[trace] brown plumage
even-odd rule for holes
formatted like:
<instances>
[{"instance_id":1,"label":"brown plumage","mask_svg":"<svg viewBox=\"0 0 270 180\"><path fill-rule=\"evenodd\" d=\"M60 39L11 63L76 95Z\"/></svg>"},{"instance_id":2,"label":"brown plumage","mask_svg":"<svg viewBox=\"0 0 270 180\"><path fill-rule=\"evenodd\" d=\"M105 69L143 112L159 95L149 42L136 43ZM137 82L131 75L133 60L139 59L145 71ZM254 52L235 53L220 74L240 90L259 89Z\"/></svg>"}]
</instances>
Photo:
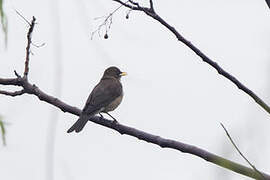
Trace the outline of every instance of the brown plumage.
<instances>
[{"instance_id":1,"label":"brown plumage","mask_svg":"<svg viewBox=\"0 0 270 180\"><path fill-rule=\"evenodd\" d=\"M86 124L88 120L90 117L102 112L106 113L115 109L116 109L121 102L123 97L123 94L122 85L120 81L120 78L126 74L125 72L121 72L117 67L108 67L110 68L106 69L100 81L95 87L90 94L83 109L82 113L79 118L75 123L67 132L69 133L73 131L78 132L80 132Z\"/></svg>"}]
</instances>

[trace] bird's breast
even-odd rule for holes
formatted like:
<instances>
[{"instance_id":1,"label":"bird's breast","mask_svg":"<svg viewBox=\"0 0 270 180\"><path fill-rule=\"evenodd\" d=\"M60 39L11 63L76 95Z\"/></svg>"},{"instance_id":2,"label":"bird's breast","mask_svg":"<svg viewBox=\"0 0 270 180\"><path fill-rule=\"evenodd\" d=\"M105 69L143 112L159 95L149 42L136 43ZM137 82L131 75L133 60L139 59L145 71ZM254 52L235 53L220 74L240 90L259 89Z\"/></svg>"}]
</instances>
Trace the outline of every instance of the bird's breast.
<instances>
[{"instance_id":1,"label":"bird's breast","mask_svg":"<svg viewBox=\"0 0 270 180\"><path fill-rule=\"evenodd\" d=\"M103 111L103 112L107 112L112 111L118 107L122 100L123 97L123 93L122 95L118 97L107 106L105 108Z\"/></svg>"}]
</instances>

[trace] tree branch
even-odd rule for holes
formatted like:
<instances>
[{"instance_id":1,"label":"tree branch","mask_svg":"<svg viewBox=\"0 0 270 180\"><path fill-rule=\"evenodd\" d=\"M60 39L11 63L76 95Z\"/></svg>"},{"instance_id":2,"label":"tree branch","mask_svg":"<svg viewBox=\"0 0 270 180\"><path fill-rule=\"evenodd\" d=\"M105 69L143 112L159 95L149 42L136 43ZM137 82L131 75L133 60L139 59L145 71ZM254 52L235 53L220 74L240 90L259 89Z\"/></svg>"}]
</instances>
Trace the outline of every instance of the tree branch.
<instances>
[{"instance_id":1,"label":"tree branch","mask_svg":"<svg viewBox=\"0 0 270 180\"><path fill-rule=\"evenodd\" d=\"M153 2L154 1L150 0L150 10L151 8L153 12L154 11L154 7Z\"/></svg>"},{"instance_id":2,"label":"tree branch","mask_svg":"<svg viewBox=\"0 0 270 180\"><path fill-rule=\"evenodd\" d=\"M31 52L30 50L32 42L32 33L35 25L35 21L36 21L35 17L33 16L30 26L29 30L27 34L27 40L26 55L25 68L24 73L24 77L27 78L29 71L29 60L30 52Z\"/></svg>"},{"instance_id":3,"label":"tree branch","mask_svg":"<svg viewBox=\"0 0 270 180\"><path fill-rule=\"evenodd\" d=\"M126 3L119 0L112 0L119 3L126 7L131 9L134 10L140 10L142 9L132 5L130 5ZM128 1L132 3L132 1L131 2L130 0Z\"/></svg>"},{"instance_id":4,"label":"tree branch","mask_svg":"<svg viewBox=\"0 0 270 180\"><path fill-rule=\"evenodd\" d=\"M229 133L225 127L222 123L220 123L226 134L232 144L237 151L244 160L251 166L254 170L255 171L259 174L261 175L262 179L265 179L262 173L259 171L258 170L243 154L234 142Z\"/></svg>"},{"instance_id":5,"label":"tree branch","mask_svg":"<svg viewBox=\"0 0 270 180\"><path fill-rule=\"evenodd\" d=\"M91 33L91 40L92 40L94 35L96 34L94 33L98 33L100 37L100 32L102 27L105 27L105 33L104 38L107 39L108 37L108 31L110 30L112 23L113 15L124 5L121 5L118 7L110 13L109 12L108 16L104 16L95 18L95 20L99 19L103 19L104 17L104 19L103 23L99 25L99 26L96 30Z\"/></svg>"},{"instance_id":6,"label":"tree branch","mask_svg":"<svg viewBox=\"0 0 270 180\"><path fill-rule=\"evenodd\" d=\"M269 8L270 8L270 0L266 0L266 2Z\"/></svg>"},{"instance_id":7,"label":"tree branch","mask_svg":"<svg viewBox=\"0 0 270 180\"><path fill-rule=\"evenodd\" d=\"M259 105L266 111L270 114L270 107L259 97L252 91L243 84L235 77L226 71L214 61L212 60L189 41L180 34L175 28L170 25L163 19L154 11L151 8L143 7L138 4L136 5L138 6L133 6L129 4L123 2L119 0L111 0L121 4L124 6L133 10L141 11L145 13L160 23L164 26L171 32L175 35L178 40L183 43L188 47L195 53L205 62L217 70L218 73L226 78L235 84L239 89L243 91L256 101L255 102Z\"/></svg>"},{"instance_id":8,"label":"tree branch","mask_svg":"<svg viewBox=\"0 0 270 180\"><path fill-rule=\"evenodd\" d=\"M0 94L1 94L14 97L17 96L21 95L25 93L23 88L22 90L18 91L11 92L7 91L0 90Z\"/></svg>"},{"instance_id":9,"label":"tree branch","mask_svg":"<svg viewBox=\"0 0 270 180\"><path fill-rule=\"evenodd\" d=\"M150 143L155 144L163 148L168 148L177 150L186 153L194 155L219 166L230 170L235 172L252 178L257 179L263 180L260 174L252 169L232 161L226 159L209 152L198 147L170 139L163 138L159 136L148 133L128 126L123 125L119 123L115 123L114 121L98 117L100 116L93 116L88 120L95 123L114 130L118 132L123 135L129 135ZM64 112L67 112L79 116L82 111L76 107L67 104L53 96L47 94L38 88L36 85L29 83L28 78L22 77L15 72L16 78L0 78L0 85L13 85L22 87L23 89L21 93L24 94L31 94L37 97L42 101L46 102L60 109ZM270 180L270 175L262 173L265 178ZM29 65L29 59L25 58L28 63L25 63L25 67ZM29 26L33 28L27 32L32 32L34 26ZM35 21L34 17L32 21ZM31 35L30 38L30 43L31 41ZM13 94L11 93L5 93L8 94Z\"/></svg>"},{"instance_id":10,"label":"tree branch","mask_svg":"<svg viewBox=\"0 0 270 180\"><path fill-rule=\"evenodd\" d=\"M256 179L262 179L261 175L252 169L221 157L202 149L192 145L187 144L177 141L163 138L159 136L148 133L134 128L123 125L119 123L115 123L111 120L103 118L102 119L98 116L95 116L88 120L95 123L111 129L115 130L121 134L124 135L124 134L132 136L144 141L157 145L163 148L168 148L177 150L182 152L194 155L214 164L233 171L240 174ZM16 85L23 87L25 93L30 94L37 96L40 100L48 103L59 108L64 112L67 112L78 116L81 114L81 110L76 107L69 105L58 99L54 97L47 94L41 90L35 85L31 84L25 79L19 77L19 81L16 81L21 83ZM8 84L6 79L0 79L0 84L4 85L9 84L15 85L13 83L13 79L8 79L12 81ZM270 180L270 175L262 173L265 178Z\"/></svg>"},{"instance_id":11,"label":"tree branch","mask_svg":"<svg viewBox=\"0 0 270 180\"><path fill-rule=\"evenodd\" d=\"M0 78L0 81L2 85L10 85L17 86L21 86L21 82L20 82L19 78Z\"/></svg>"}]
</instances>

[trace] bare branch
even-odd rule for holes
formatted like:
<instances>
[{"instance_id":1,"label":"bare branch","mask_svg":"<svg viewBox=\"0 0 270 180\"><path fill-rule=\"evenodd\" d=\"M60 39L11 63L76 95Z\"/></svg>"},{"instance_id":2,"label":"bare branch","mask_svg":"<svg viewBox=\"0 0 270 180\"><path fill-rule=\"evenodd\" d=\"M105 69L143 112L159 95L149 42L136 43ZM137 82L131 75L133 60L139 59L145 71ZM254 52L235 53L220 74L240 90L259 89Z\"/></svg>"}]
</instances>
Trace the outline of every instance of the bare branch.
<instances>
[{"instance_id":1,"label":"bare branch","mask_svg":"<svg viewBox=\"0 0 270 180\"><path fill-rule=\"evenodd\" d=\"M22 79L18 78L0 78L0 84L4 85L8 85L21 86L21 81L20 80Z\"/></svg>"},{"instance_id":2,"label":"bare branch","mask_svg":"<svg viewBox=\"0 0 270 180\"><path fill-rule=\"evenodd\" d=\"M229 133L225 127L222 123L220 123L222 127L226 133L226 134L228 137L230 141L234 147L245 161L251 166L254 170L255 171L263 178L261 179L265 179L265 178L261 172L257 170L257 168L246 158L234 142Z\"/></svg>"},{"instance_id":3,"label":"bare branch","mask_svg":"<svg viewBox=\"0 0 270 180\"><path fill-rule=\"evenodd\" d=\"M270 8L270 0L266 0L266 2L269 8Z\"/></svg>"},{"instance_id":4,"label":"bare branch","mask_svg":"<svg viewBox=\"0 0 270 180\"><path fill-rule=\"evenodd\" d=\"M150 0L150 10L151 8L154 13L154 7L153 2L154 1Z\"/></svg>"},{"instance_id":5,"label":"bare branch","mask_svg":"<svg viewBox=\"0 0 270 180\"><path fill-rule=\"evenodd\" d=\"M139 5L136 7L125 3L119 0L111 0L121 4L128 8L132 9L133 10L142 11L154 19L159 22L175 35L178 40L183 43L188 47L195 53L205 62L215 69L216 69L218 73L226 78L235 84L239 89L243 91L256 101L255 102L259 105L266 111L270 114L270 107L263 100L247 87L243 84L235 77L226 71L214 61L212 60L189 41L182 36L175 28L170 25L163 19L154 11L151 10L151 8L143 7L139 6Z\"/></svg>"},{"instance_id":6,"label":"bare branch","mask_svg":"<svg viewBox=\"0 0 270 180\"><path fill-rule=\"evenodd\" d=\"M238 173L256 179L265 180L252 169L234 162L221 157L202 149L192 145L187 144L177 141L163 138L159 136L148 133L134 128L123 125L119 123L115 123L111 120L103 118L102 119L98 116L95 116L88 120L103 126L117 131L121 134L124 134L132 136L144 141L154 144L158 145L163 148L167 148L174 149L180 151L184 153L192 154L205 160L213 163L217 165L231 170ZM25 79L21 78L19 86L22 86L26 94L31 94L37 96L40 100L48 103L60 109L64 112L67 112L78 116L81 114L81 110L76 107L71 106L56 98L47 94L41 90L36 86L31 84ZM270 175L263 173L264 178L270 180ZM4 84L13 84L13 79L9 79L12 81L10 83L6 83L7 79ZM3 80L2 82L0 78L0 84L2 84Z\"/></svg>"},{"instance_id":7,"label":"bare branch","mask_svg":"<svg viewBox=\"0 0 270 180\"><path fill-rule=\"evenodd\" d=\"M21 76L16 72L18 71L14 70L15 75L17 78L21 78Z\"/></svg>"},{"instance_id":8,"label":"bare branch","mask_svg":"<svg viewBox=\"0 0 270 180\"><path fill-rule=\"evenodd\" d=\"M135 2L132 0L127 1L134 5L138 7L140 7L139 3L137 2Z\"/></svg>"},{"instance_id":9,"label":"bare branch","mask_svg":"<svg viewBox=\"0 0 270 180\"><path fill-rule=\"evenodd\" d=\"M111 129L113 129L123 135L124 134L132 136L144 141L157 145L163 148L168 148L177 150L186 153L194 155L219 166L252 178L261 180L268 179L270 180L270 175L263 173L264 179L253 169L223 158L198 147L170 139L166 139L159 136L148 133L137 129L120 124L104 118L100 118L99 116L93 116L88 120L95 123ZM16 73L17 78L0 78L0 85L12 85L19 86L23 88L23 92L17 92L17 94L31 94L37 97L42 101L46 102L60 109L64 112L67 112L79 116L82 111L76 107L67 104L53 96L47 94L41 90L35 85L28 82L27 73L28 75L28 69L23 77L21 77ZM31 41L31 33L33 30L35 18L33 17L32 23L29 30L28 34L29 40L27 46L29 46L27 53L29 59L29 52ZM27 69L30 62L25 62ZM9 92L4 92L7 94L12 94Z\"/></svg>"},{"instance_id":10,"label":"bare branch","mask_svg":"<svg viewBox=\"0 0 270 180\"><path fill-rule=\"evenodd\" d=\"M1 94L14 97L17 96L21 95L25 93L24 89L23 89L19 91L15 91L13 92L0 90L0 94Z\"/></svg>"},{"instance_id":11,"label":"bare branch","mask_svg":"<svg viewBox=\"0 0 270 180\"><path fill-rule=\"evenodd\" d=\"M133 10L141 10L141 9L137 7L126 3L121 1L122 0L111 0L117 2L128 8L132 9Z\"/></svg>"},{"instance_id":12,"label":"bare branch","mask_svg":"<svg viewBox=\"0 0 270 180\"><path fill-rule=\"evenodd\" d=\"M30 26L31 26L31 23L21 14L18 10L14 9L17 14Z\"/></svg>"},{"instance_id":13,"label":"bare branch","mask_svg":"<svg viewBox=\"0 0 270 180\"><path fill-rule=\"evenodd\" d=\"M32 39L32 33L35 25L35 21L36 21L35 17L33 16L30 26L29 30L27 34L27 40L26 55L25 67L24 74L24 78L27 78L27 76L29 72L29 61L30 57L29 57L31 52L30 47L31 47Z\"/></svg>"},{"instance_id":14,"label":"bare branch","mask_svg":"<svg viewBox=\"0 0 270 180\"><path fill-rule=\"evenodd\" d=\"M104 16L95 18L95 20L101 19L105 18L104 19L103 23L99 25L99 26L96 30L91 33L91 40L92 40L94 35L97 33L98 33L100 37L100 32L102 27L105 27L105 33L104 38L107 39L108 37L108 32L110 29L112 24L112 20L113 14L114 14L122 7L123 7L122 3L120 6L115 9L115 10L110 13L109 14L108 16Z\"/></svg>"}]
</instances>

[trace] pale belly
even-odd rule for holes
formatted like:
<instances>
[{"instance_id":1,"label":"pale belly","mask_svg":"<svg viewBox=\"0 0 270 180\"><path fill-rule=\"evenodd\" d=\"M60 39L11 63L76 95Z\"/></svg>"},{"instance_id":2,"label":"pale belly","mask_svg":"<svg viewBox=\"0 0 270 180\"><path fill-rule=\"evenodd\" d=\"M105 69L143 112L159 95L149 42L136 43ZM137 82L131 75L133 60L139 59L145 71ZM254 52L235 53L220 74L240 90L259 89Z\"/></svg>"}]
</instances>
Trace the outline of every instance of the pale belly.
<instances>
[{"instance_id":1,"label":"pale belly","mask_svg":"<svg viewBox=\"0 0 270 180\"><path fill-rule=\"evenodd\" d=\"M123 96L122 94L121 96L120 96L117 98L111 103L106 107L105 108L105 109L101 111L103 112L107 112L112 111L118 107L122 100Z\"/></svg>"}]
</instances>

